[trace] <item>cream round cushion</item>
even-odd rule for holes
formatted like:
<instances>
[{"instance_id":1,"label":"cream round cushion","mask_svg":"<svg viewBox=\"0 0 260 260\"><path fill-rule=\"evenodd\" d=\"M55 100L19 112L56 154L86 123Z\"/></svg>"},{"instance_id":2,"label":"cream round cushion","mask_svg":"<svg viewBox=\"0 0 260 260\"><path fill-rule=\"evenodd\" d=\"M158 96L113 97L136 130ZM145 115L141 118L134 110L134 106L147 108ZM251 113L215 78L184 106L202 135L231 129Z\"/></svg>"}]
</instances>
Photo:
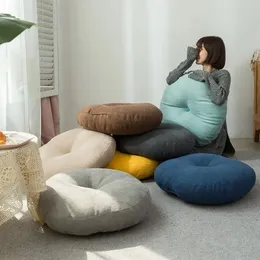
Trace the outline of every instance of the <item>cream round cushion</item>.
<instances>
[{"instance_id":1,"label":"cream round cushion","mask_svg":"<svg viewBox=\"0 0 260 260\"><path fill-rule=\"evenodd\" d=\"M68 174L61 173L54 176L47 181L47 190L41 193L39 207L41 216L47 225L52 229L58 232L65 234L84 236L102 232L107 232L118 231L135 225L147 218L151 203L151 199L149 191L147 187L137 179L126 173L120 171L107 169L95 169L83 169L72 172Z\"/></svg>"},{"instance_id":2,"label":"cream round cushion","mask_svg":"<svg viewBox=\"0 0 260 260\"><path fill-rule=\"evenodd\" d=\"M115 153L116 148L116 144L114 138L108 135L101 133L83 129L77 128L78 129L73 129L63 133L55 137L49 142L40 148L40 154L42 161L44 171L45 179L46 180L58 173L63 172L69 172L77 169L86 168L101 168L106 166L112 159Z\"/></svg>"}]
</instances>

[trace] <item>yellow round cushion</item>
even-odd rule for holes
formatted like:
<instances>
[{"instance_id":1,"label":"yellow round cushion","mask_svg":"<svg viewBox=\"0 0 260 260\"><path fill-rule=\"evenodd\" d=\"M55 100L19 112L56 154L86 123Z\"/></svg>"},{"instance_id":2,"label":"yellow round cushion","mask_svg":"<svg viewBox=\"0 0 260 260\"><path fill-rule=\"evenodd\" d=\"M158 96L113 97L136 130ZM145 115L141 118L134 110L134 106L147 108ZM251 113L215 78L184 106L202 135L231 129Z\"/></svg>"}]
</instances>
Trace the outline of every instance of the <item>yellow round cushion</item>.
<instances>
[{"instance_id":1,"label":"yellow round cushion","mask_svg":"<svg viewBox=\"0 0 260 260\"><path fill-rule=\"evenodd\" d=\"M118 170L128 173L135 177L139 179L143 179L147 178L152 177L156 168L159 164L159 162L140 156L128 154L125 154L118 151L117 150L113 158L107 166L107 168L111 169Z\"/></svg>"}]
</instances>

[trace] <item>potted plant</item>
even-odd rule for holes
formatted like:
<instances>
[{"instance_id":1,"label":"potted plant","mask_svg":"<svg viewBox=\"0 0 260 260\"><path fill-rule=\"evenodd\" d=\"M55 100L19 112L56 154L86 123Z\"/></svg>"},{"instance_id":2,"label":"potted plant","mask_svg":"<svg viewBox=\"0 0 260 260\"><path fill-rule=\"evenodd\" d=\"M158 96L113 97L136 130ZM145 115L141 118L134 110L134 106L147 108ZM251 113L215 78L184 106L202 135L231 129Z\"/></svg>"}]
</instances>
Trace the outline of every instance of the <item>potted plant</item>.
<instances>
[{"instance_id":1,"label":"potted plant","mask_svg":"<svg viewBox=\"0 0 260 260\"><path fill-rule=\"evenodd\" d=\"M11 41L19 35L25 30L30 28L34 25L36 25L34 23L22 20L15 17L9 14L1 14L0 12L0 45Z\"/></svg>"}]
</instances>

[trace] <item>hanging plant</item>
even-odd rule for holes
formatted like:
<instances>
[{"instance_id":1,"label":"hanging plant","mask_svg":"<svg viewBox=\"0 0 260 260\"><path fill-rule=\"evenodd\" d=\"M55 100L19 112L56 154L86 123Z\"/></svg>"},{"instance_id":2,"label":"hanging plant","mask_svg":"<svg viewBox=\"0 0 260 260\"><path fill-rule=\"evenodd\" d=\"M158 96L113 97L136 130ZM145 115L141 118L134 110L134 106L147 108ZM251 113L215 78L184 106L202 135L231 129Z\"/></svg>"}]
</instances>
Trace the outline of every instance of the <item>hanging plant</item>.
<instances>
[{"instance_id":1,"label":"hanging plant","mask_svg":"<svg viewBox=\"0 0 260 260\"><path fill-rule=\"evenodd\" d=\"M1 14L0 12L0 45L11 41L14 39L24 31L27 29L31 28L35 24L31 22L25 21L17 18L9 14Z\"/></svg>"}]
</instances>

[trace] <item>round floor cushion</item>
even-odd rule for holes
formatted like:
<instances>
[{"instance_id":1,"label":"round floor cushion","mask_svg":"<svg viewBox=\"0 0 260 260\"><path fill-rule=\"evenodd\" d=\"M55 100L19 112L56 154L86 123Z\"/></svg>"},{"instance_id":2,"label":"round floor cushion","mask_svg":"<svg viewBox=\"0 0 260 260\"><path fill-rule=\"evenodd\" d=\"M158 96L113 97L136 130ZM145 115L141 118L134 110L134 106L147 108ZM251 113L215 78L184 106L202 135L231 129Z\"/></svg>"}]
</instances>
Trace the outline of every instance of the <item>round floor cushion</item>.
<instances>
[{"instance_id":1,"label":"round floor cushion","mask_svg":"<svg viewBox=\"0 0 260 260\"><path fill-rule=\"evenodd\" d=\"M47 190L42 193L40 197L40 212L45 222L50 228L63 234L80 235L90 235L96 233L118 231L137 224L142 221L147 217L151 201L149 190L140 181L126 173L118 171L106 169L82 169L66 174L61 173L54 176L47 181Z\"/></svg>"},{"instance_id":2,"label":"round floor cushion","mask_svg":"<svg viewBox=\"0 0 260 260\"><path fill-rule=\"evenodd\" d=\"M226 158L219 155L207 154L194 154L167 161L158 166L155 172L155 180L159 187L165 191L174 194L184 201L191 203L212 205L230 203L238 200L247 194L253 187L255 185L256 177L254 170L248 165L240 161Z\"/></svg>"},{"instance_id":3,"label":"round floor cushion","mask_svg":"<svg viewBox=\"0 0 260 260\"><path fill-rule=\"evenodd\" d=\"M118 170L129 173L130 174L138 179L144 179L152 177L156 168L159 164L159 162L140 156L125 154L118 151L116 151L114 156L112 160L108 164L107 168L111 169Z\"/></svg>"},{"instance_id":4,"label":"round floor cushion","mask_svg":"<svg viewBox=\"0 0 260 260\"><path fill-rule=\"evenodd\" d=\"M82 109L78 114L77 118L79 125L86 129L108 134L121 135L130 135L143 133L151 130L160 125L162 118L162 114L160 110L155 106L151 104L147 103L113 103L109 104L95 105L88 106Z\"/></svg>"},{"instance_id":5,"label":"round floor cushion","mask_svg":"<svg viewBox=\"0 0 260 260\"><path fill-rule=\"evenodd\" d=\"M44 171L45 179L47 180L55 174L62 172L69 172L77 169L84 168L101 168L106 166L110 162L113 157L115 153L116 148L116 144L114 138L108 135L80 128L76 128L65 132L55 137L49 142L40 148L40 154L42 161Z\"/></svg>"},{"instance_id":6,"label":"round floor cushion","mask_svg":"<svg viewBox=\"0 0 260 260\"><path fill-rule=\"evenodd\" d=\"M188 130L181 126L174 124L161 124L159 127L149 132L138 135L120 136L115 136L116 141L117 145L117 150L123 153L127 153L132 154L143 156L151 159L159 161L163 161L174 158L189 154L194 150L196 137Z\"/></svg>"}]
</instances>

